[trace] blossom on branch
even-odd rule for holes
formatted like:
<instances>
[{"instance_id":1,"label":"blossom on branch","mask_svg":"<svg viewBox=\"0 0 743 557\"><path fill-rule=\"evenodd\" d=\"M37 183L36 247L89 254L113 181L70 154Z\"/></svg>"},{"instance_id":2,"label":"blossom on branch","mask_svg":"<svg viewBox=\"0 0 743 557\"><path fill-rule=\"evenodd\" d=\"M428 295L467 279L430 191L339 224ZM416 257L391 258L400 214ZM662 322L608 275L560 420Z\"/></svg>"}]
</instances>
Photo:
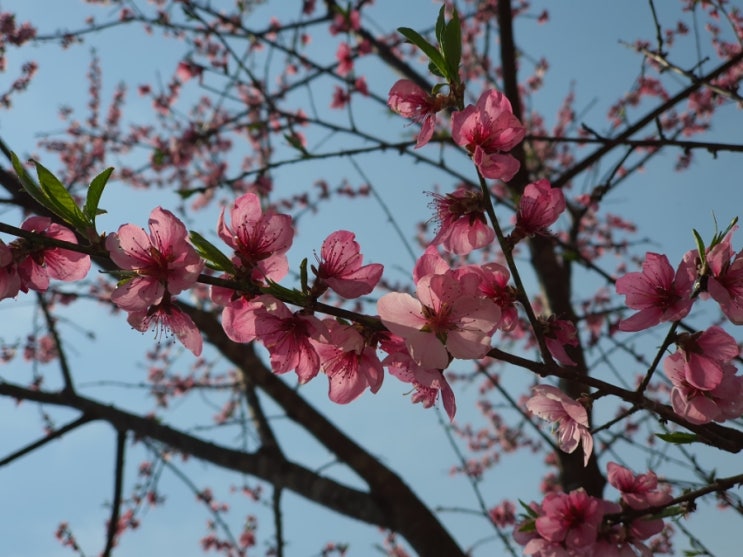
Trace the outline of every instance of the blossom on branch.
<instances>
[{"instance_id":1,"label":"blossom on branch","mask_svg":"<svg viewBox=\"0 0 743 557\"><path fill-rule=\"evenodd\" d=\"M154 325L159 335L164 329L168 329L174 333L180 342L196 356L200 356L203 345L202 335L189 315L183 312L174 302L168 294L160 302L145 309L130 311L127 320L130 325L137 330L144 332Z\"/></svg>"},{"instance_id":2,"label":"blossom on branch","mask_svg":"<svg viewBox=\"0 0 743 557\"><path fill-rule=\"evenodd\" d=\"M719 327L713 326L704 331L692 334L686 333L679 335L676 342L685 362L685 377L687 382L694 387L703 390L711 390L717 387L722 380L723 374L722 367L739 354L739 348L735 339Z\"/></svg>"},{"instance_id":3,"label":"blossom on branch","mask_svg":"<svg viewBox=\"0 0 743 557\"><path fill-rule=\"evenodd\" d=\"M729 419L735 419L743 415L743 376L736 375L736 367L728 363L722 364L722 376L716 387L710 390L702 390L689 383L687 379L687 366L682 353L679 351L664 359L664 371L673 384L673 388L671 392L671 401L674 412L691 423L698 424L704 424L713 421L722 422Z\"/></svg>"},{"instance_id":4,"label":"blossom on branch","mask_svg":"<svg viewBox=\"0 0 743 557\"><path fill-rule=\"evenodd\" d=\"M680 320L688 314L694 301L691 297L693 285L696 277L696 269L692 262L685 258L674 273L666 255L648 252L642 266L642 271L630 273L616 280L616 289L618 293L626 296L626 303L629 308L640 310L629 318L619 321L619 330L629 332L641 331L663 322Z\"/></svg>"},{"instance_id":5,"label":"blossom on branch","mask_svg":"<svg viewBox=\"0 0 743 557\"><path fill-rule=\"evenodd\" d=\"M548 493L541 505L542 515L535 521L536 531L541 537L548 542L560 544L570 551L579 551L589 548L596 542L603 517L603 506L601 500L590 496L582 489L566 493Z\"/></svg>"},{"instance_id":6,"label":"blossom on branch","mask_svg":"<svg viewBox=\"0 0 743 557\"><path fill-rule=\"evenodd\" d=\"M225 222L225 209L220 214L218 225L218 233L221 239L236 252L233 261L239 270L243 271L255 281L263 281L267 279L278 282L288 273L288 266L286 253L291 246L294 234L291 216L269 212L264 213L258 196L253 193L247 193L234 201L230 211L230 226Z\"/></svg>"},{"instance_id":7,"label":"blossom on branch","mask_svg":"<svg viewBox=\"0 0 743 557\"><path fill-rule=\"evenodd\" d=\"M132 272L131 277L127 279L115 289L111 296L112 301L121 308L129 312L146 310L161 303L166 293L176 295L194 285L204 266L204 262L187 240L188 233L184 224L169 211L157 206L151 213L149 220L150 236L141 228L131 224L122 225L117 232L109 235L105 243L113 262L121 269Z\"/></svg>"},{"instance_id":8,"label":"blossom on branch","mask_svg":"<svg viewBox=\"0 0 743 557\"><path fill-rule=\"evenodd\" d=\"M86 254L57 247L53 247L25 239L18 239L9 245L13 260L8 260L7 253L1 258L8 262L2 266L8 268L6 272L6 289L9 294L14 290L16 281L12 269L14 264L18 276L20 290L27 293L29 289L37 291L47 291L51 279L70 281L80 280L85 277L90 269L91 264L90 257ZM25 220L21 226L23 230L41 235L55 240L59 240L74 244L78 243L75 234L68 228L53 222L49 217L33 216ZM17 294L17 290L12 295Z\"/></svg>"},{"instance_id":9,"label":"blossom on branch","mask_svg":"<svg viewBox=\"0 0 743 557\"><path fill-rule=\"evenodd\" d=\"M340 324L335 319L325 319L324 323L328 330L328 343L320 342L312 342L320 358L321 367L329 379L329 398L336 403L343 404L349 403L359 397L368 386L373 394L378 391L382 384L384 373L382 365L376 354L375 348L367 345L363 336L354 327Z\"/></svg>"},{"instance_id":10,"label":"blossom on branch","mask_svg":"<svg viewBox=\"0 0 743 557\"><path fill-rule=\"evenodd\" d=\"M395 112L406 118L422 125L418 136L415 149L422 147L430 141L435 130L437 120L436 113L442 108L434 96L429 94L413 82L406 79L401 79L394 84L390 90L388 97L388 105Z\"/></svg>"},{"instance_id":11,"label":"blossom on branch","mask_svg":"<svg viewBox=\"0 0 743 557\"><path fill-rule=\"evenodd\" d=\"M414 361L407 349L404 339L393 334L387 334L380 342L380 348L389 354L382 362L392 375L404 382L412 384L414 389L412 396L412 403L421 403L424 408L430 408L436 401L440 392L445 411L450 420L453 420L456 413L456 403L454 394L442 370L423 367Z\"/></svg>"},{"instance_id":12,"label":"blossom on branch","mask_svg":"<svg viewBox=\"0 0 743 557\"><path fill-rule=\"evenodd\" d=\"M495 232L489 225L486 217L482 192L459 187L449 195L432 194L433 200L432 204L436 212L435 218L439 226L437 233L431 243L435 245L442 245L446 251L461 255L466 255L474 250L488 245L495 239Z\"/></svg>"},{"instance_id":13,"label":"blossom on branch","mask_svg":"<svg viewBox=\"0 0 743 557\"><path fill-rule=\"evenodd\" d=\"M508 181L518 172L520 165L517 159L507 153L522 141L525 135L525 129L519 120L513 114L511 105L506 96L494 89L483 92L476 104L468 106L452 115L452 139L459 145L466 148L483 177Z\"/></svg>"},{"instance_id":14,"label":"blossom on branch","mask_svg":"<svg viewBox=\"0 0 743 557\"><path fill-rule=\"evenodd\" d=\"M526 402L526 407L530 412L543 419L554 423L556 427L558 436L558 444L561 450L567 453L573 453L581 443L584 454L584 466L587 464L593 449L593 439L590 433L587 411L581 404L566 395L558 388L548 385L538 385L533 388L534 395Z\"/></svg>"},{"instance_id":15,"label":"blossom on branch","mask_svg":"<svg viewBox=\"0 0 743 557\"><path fill-rule=\"evenodd\" d=\"M737 325L743 325L743 251L734 254L731 245L731 236L737 225L726 235L724 239L710 250L706 257L710 272L707 282L707 291L712 298L719 303L723 313L733 323Z\"/></svg>"},{"instance_id":16,"label":"blossom on branch","mask_svg":"<svg viewBox=\"0 0 743 557\"><path fill-rule=\"evenodd\" d=\"M270 353L270 361L273 372L280 375L294 369L301 383L306 383L316 376L320 368L320 359L312 341L324 341L329 334L324 324L313 315L306 314L301 311L293 312L282 302L269 295L263 295L252 301L261 305L251 308L255 337L263 343Z\"/></svg>"},{"instance_id":17,"label":"blossom on branch","mask_svg":"<svg viewBox=\"0 0 743 557\"><path fill-rule=\"evenodd\" d=\"M545 179L541 179L536 182L527 185L519 201L516 217L516 225L513 237L519 238L531 236L537 234L543 234L559 217L566 208L566 202L562 190L558 188L552 188L549 182Z\"/></svg>"},{"instance_id":18,"label":"blossom on branch","mask_svg":"<svg viewBox=\"0 0 743 557\"><path fill-rule=\"evenodd\" d=\"M470 359L484 357L490 348L490 337L500 321L500 308L492 301L478 295L477 288L479 277L474 273L459 274L450 271L440 275L426 275L418 280L416 286L417 299L406 293L393 292L385 295L378 301L377 308L383 323L394 333L403 338L414 361L422 367L430 369L446 369L451 358Z\"/></svg>"},{"instance_id":19,"label":"blossom on branch","mask_svg":"<svg viewBox=\"0 0 743 557\"><path fill-rule=\"evenodd\" d=\"M355 240L355 233L343 230L338 230L327 237L322 245L320 263L315 273L322 283L344 298L352 299L370 293L379 281L383 271L383 265L374 263L362 266L363 257L360 252L360 246Z\"/></svg>"},{"instance_id":20,"label":"blossom on branch","mask_svg":"<svg viewBox=\"0 0 743 557\"><path fill-rule=\"evenodd\" d=\"M20 289L20 278L13 257L12 250L0 239L0 299L11 298L16 296Z\"/></svg>"}]
</instances>

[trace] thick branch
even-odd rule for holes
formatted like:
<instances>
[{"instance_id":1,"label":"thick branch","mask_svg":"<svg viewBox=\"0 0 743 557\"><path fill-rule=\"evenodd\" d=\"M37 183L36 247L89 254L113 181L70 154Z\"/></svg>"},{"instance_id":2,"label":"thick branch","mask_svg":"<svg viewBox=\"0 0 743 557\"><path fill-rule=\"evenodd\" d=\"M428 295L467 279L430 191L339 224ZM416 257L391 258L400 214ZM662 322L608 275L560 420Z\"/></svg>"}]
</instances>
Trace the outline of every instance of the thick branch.
<instances>
[{"instance_id":1,"label":"thick branch","mask_svg":"<svg viewBox=\"0 0 743 557\"><path fill-rule=\"evenodd\" d=\"M155 421L79 395L33 390L8 383L0 383L0 395L20 400L29 400L45 404L50 404L79 410L87 419L106 421L119 431L131 431L134 435L151 439L165 444L179 451L223 468L249 474L278 486L282 486L306 498L347 516L385 528L393 528L389 516L372 496L319 475L299 465L262 450L250 453L230 449L208 442Z\"/></svg>"}]
</instances>

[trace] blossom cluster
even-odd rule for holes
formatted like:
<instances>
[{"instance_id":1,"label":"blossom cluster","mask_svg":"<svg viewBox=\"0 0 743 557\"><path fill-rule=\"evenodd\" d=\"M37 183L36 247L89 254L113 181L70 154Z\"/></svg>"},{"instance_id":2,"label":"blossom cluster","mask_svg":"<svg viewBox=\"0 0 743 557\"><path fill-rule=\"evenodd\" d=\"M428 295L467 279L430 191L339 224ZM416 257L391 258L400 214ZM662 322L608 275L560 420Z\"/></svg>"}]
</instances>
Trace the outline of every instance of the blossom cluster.
<instances>
[{"instance_id":1,"label":"blossom cluster","mask_svg":"<svg viewBox=\"0 0 743 557\"><path fill-rule=\"evenodd\" d=\"M616 283L617 292L626 296L626 305L639 312L619 322L618 328L623 331L642 331L663 322L676 322L687 316L696 300L712 298L719 304L723 314L734 324L743 324L743 251L735 253L731 246L732 235L737 227L731 227L727 233L702 254L697 250L687 251L675 271L664 254L647 253L640 272L630 273L619 278ZM743 376L737 375L735 366L730 362L739 355L738 343L723 328L716 326L693 334L684 333L676 337L677 351L664 360L664 371L672 383L671 402L675 413L692 423L700 424L737 418L743 414Z\"/></svg>"},{"instance_id":2,"label":"blossom cluster","mask_svg":"<svg viewBox=\"0 0 743 557\"><path fill-rule=\"evenodd\" d=\"M524 547L524 554L535 557L579 557L592 555L615 556L648 555L652 554L645 542L664 529L664 519L642 516L626 523L610 520L611 516L627 510L639 511L664 506L672 500L667 489L658 486L657 476L651 471L645 474L634 475L629 469L610 461L607 467L608 483L620 492L620 503L591 496L581 489L565 493L556 492L548 493L540 504L532 503L528 508L528 514L514 529L514 539Z\"/></svg>"}]
</instances>

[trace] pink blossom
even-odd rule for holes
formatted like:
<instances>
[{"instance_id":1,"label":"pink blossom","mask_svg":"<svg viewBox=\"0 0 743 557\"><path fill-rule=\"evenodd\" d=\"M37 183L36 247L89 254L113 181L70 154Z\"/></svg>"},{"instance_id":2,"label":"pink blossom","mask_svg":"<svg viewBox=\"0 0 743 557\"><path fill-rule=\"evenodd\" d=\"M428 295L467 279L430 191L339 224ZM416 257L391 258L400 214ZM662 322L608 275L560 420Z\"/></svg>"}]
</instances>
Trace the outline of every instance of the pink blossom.
<instances>
[{"instance_id":1,"label":"pink blossom","mask_svg":"<svg viewBox=\"0 0 743 557\"><path fill-rule=\"evenodd\" d=\"M565 346L577 347L579 343L577 332L575 325L569 321L557 319L553 316L546 320L543 319L539 322L543 325L543 330L545 343L550 353L558 362L564 366L573 366L577 364L570 357L565 350Z\"/></svg>"},{"instance_id":2,"label":"pink blossom","mask_svg":"<svg viewBox=\"0 0 743 557\"><path fill-rule=\"evenodd\" d=\"M562 543L568 550L579 550L590 546L596 542L603 515L601 500L588 495L582 488L568 494L562 493L549 493L542 503L541 508L543 515L536 519L535 523L536 529L540 536L549 542Z\"/></svg>"},{"instance_id":3,"label":"pink blossom","mask_svg":"<svg viewBox=\"0 0 743 557\"><path fill-rule=\"evenodd\" d=\"M475 271L481 275L482 279L479 285L479 290L482 295L489 299L493 300L501 309L501 319L498 327L503 331L512 331L518 322L518 312L515 304L517 299L516 289L509 286L510 274L507 268L497 263L488 263L475 268Z\"/></svg>"},{"instance_id":4,"label":"pink blossom","mask_svg":"<svg viewBox=\"0 0 743 557\"><path fill-rule=\"evenodd\" d=\"M321 282L343 297L350 299L369 294L380 280L384 267L380 264L372 264L362 265L363 258L360 252L360 246L355 240L355 233L343 230L339 230L328 236L322 244L321 253L321 258L317 271L317 275Z\"/></svg>"},{"instance_id":5,"label":"pink blossom","mask_svg":"<svg viewBox=\"0 0 743 557\"><path fill-rule=\"evenodd\" d=\"M384 373L382 365L376 354L375 348L367 345L363 337L357 330L350 326L342 325L333 319L323 321L329 332L328 343L317 342L313 343L320 358L321 367L325 372L329 380L329 398L336 403L343 404L349 403L359 397L368 386L373 394L378 391L382 384Z\"/></svg>"},{"instance_id":6,"label":"pink blossom","mask_svg":"<svg viewBox=\"0 0 743 557\"><path fill-rule=\"evenodd\" d=\"M187 241L187 230L183 223L167 210L157 207L152 212L149 219L149 237L143 229L131 224L122 225L117 232L109 235L106 240L106 247L109 251L112 260L119 268L133 272L133 276L115 289L111 296L112 301L126 311L141 311L161 303L166 293L177 294L194 285L205 264L195 250Z\"/></svg>"},{"instance_id":7,"label":"pink blossom","mask_svg":"<svg viewBox=\"0 0 743 557\"><path fill-rule=\"evenodd\" d=\"M525 135L525 129L521 123L513 114L510 103L503 93L493 90L483 92L476 104L467 106L464 110L455 112L452 116L452 139L459 145L467 149L481 174L486 178L508 181L517 173L520 164L514 157L505 153L522 141Z\"/></svg>"},{"instance_id":8,"label":"pink blossom","mask_svg":"<svg viewBox=\"0 0 743 557\"><path fill-rule=\"evenodd\" d=\"M18 294L21 285L18 271L13 258L13 254L11 248L5 244L1 239L0 242L0 300L14 297Z\"/></svg>"},{"instance_id":9,"label":"pink blossom","mask_svg":"<svg viewBox=\"0 0 743 557\"><path fill-rule=\"evenodd\" d=\"M86 276L91 266L90 257L86 254L56 247L34 247L27 241L22 239L14 242L10 246L20 282L20 290L27 292L29 288L38 291L48 290L50 279L56 279L66 281L80 280ZM78 243L75 235L70 229L53 222L49 217L34 216L27 218L21 226L23 230L36 233L50 238L76 244ZM12 292L15 287L15 277L9 268L7 272L8 292ZM8 260L6 251L4 259Z\"/></svg>"},{"instance_id":10,"label":"pink blossom","mask_svg":"<svg viewBox=\"0 0 743 557\"><path fill-rule=\"evenodd\" d=\"M226 303L222 313L222 327L229 338L234 341L240 343L246 343L251 342L257 338L255 323L256 317L255 312L264 308L260 297L253 300L249 300L242 296L237 297L237 298ZM212 289L212 298L214 298L216 293L228 290L214 287Z\"/></svg>"},{"instance_id":11,"label":"pink blossom","mask_svg":"<svg viewBox=\"0 0 743 557\"><path fill-rule=\"evenodd\" d=\"M516 230L515 235L520 237L529 236L542 233L557 220L566 207L566 202L562 190L558 188L552 188L548 180L542 179L527 185L520 199L516 216Z\"/></svg>"},{"instance_id":12,"label":"pink blossom","mask_svg":"<svg viewBox=\"0 0 743 557\"><path fill-rule=\"evenodd\" d=\"M160 302L145 309L134 310L129 312L127 320L132 327L142 332L147 331L153 324L158 333L164 329L170 329L182 344L196 356L201 355L203 343L201 334L189 315L185 313L171 300L170 296L164 296Z\"/></svg>"},{"instance_id":13,"label":"pink blossom","mask_svg":"<svg viewBox=\"0 0 743 557\"><path fill-rule=\"evenodd\" d=\"M676 341L680 351L683 355L686 363L685 369L687 382L694 387L703 390L712 390L720 384L723 375L722 367L729 362L739 354L739 348L735 339L719 327L713 326L702 332L692 334L686 333L679 335Z\"/></svg>"},{"instance_id":14,"label":"pink blossom","mask_svg":"<svg viewBox=\"0 0 743 557\"><path fill-rule=\"evenodd\" d=\"M300 382L304 384L316 376L320 368L320 359L311 341L321 341L328 336L327 329L316 317L299 312L294 313L282 302L266 294L254 300L263 306L254 310L254 318L255 336L264 343L270 354L270 362L274 373L282 374L294 369Z\"/></svg>"},{"instance_id":15,"label":"pink blossom","mask_svg":"<svg viewBox=\"0 0 743 557\"><path fill-rule=\"evenodd\" d=\"M177 80L181 83L184 83L195 77L201 77L205 68L189 60L179 62L175 75Z\"/></svg>"},{"instance_id":16,"label":"pink blossom","mask_svg":"<svg viewBox=\"0 0 743 557\"><path fill-rule=\"evenodd\" d=\"M236 252L233 260L238 267L250 275L253 280L260 281L267 279L279 281L288 273L288 264L286 254L291 245L294 233L291 216L269 212L263 213L259 197L253 193L247 193L234 201L230 214L231 226L226 223L224 209L219 216L218 233L221 239Z\"/></svg>"},{"instance_id":17,"label":"pink blossom","mask_svg":"<svg viewBox=\"0 0 743 557\"><path fill-rule=\"evenodd\" d=\"M542 419L555 423L558 435L558 444L561 450L567 453L573 453L581 442L584 453L584 466L587 464L593 448L593 439L590 433L587 412L583 406L563 393L560 389L547 385L538 385L533 388L534 395L526 402L526 406L529 411Z\"/></svg>"},{"instance_id":18,"label":"pink blossom","mask_svg":"<svg viewBox=\"0 0 743 557\"><path fill-rule=\"evenodd\" d=\"M680 320L688 314L693 302L691 295L696 273L692 263L685 258L679 266L675 274L665 255L648 252L642 266L642 272L630 273L616 280L616 289L619 294L626 295L626 303L629 308L640 310L639 312L619 323L619 330L630 332L643 330L654 326L662 322Z\"/></svg>"},{"instance_id":19,"label":"pink blossom","mask_svg":"<svg viewBox=\"0 0 743 557\"><path fill-rule=\"evenodd\" d=\"M345 42L341 42L338 47L336 54L336 58L338 61L338 65L336 71L339 76L346 76L352 72L354 64L351 47Z\"/></svg>"},{"instance_id":20,"label":"pink blossom","mask_svg":"<svg viewBox=\"0 0 743 557\"><path fill-rule=\"evenodd\" d=\"M607 465L607 479L611 485L621 492L622 500L633 509L639 509L664 505L673 499L667 491L659 489L657 477L652 470L645 474L634 475L629 469L610 461Z\"/></svg>"},{"instance_id":21,"label":"pink blossom","mask_svg":"<svg viewBox=\"0 0 743 557\"><path fill-rule=\"evenodd\" d=\"M429 94L413 82L406 79L401 79L394 84L390 90L388 98L388 105L395 112L422 125L421 130L418 136L415 148L420 148L429 142L435 130L437 119L436 114L440 109L435 97Z\"/></svg>"},{"instance_id":22,"label":"pink blossom","mask_svg":"<svg viewBox=\"0 0 743 557\"><path fill-rule=\"evenodd\" d=\"M719 244L715 245L709 252L706 257L710 272L707 282L707 290L712 298L719 303L724 314L730 321L737 325L743 324L743 251L734 254L731 247L732 232L738 227L734 227Z\"/></svg>"},{"instance_id":23,"label":"pink blossom","mask_svg":"<svg viewBox=\"0 0 743 557\"><path fill-rule=\"evenodd\" d=\"M687 379L687 365L681 352L677 352L664 359L664 371L673 384L673 388L671 392L671 401L674 411L689 422L696 424L703 424L713 421L722 422L729 419L734 419L743 415L743 376L736 375L736 367L730 364L722 364L722 377L718 385L713 390L702 390L690 384Z\"/></svg>"},{"instance_id":24,"label":"pink blossom","mask_svg":"<svg viewBox=\"0 0 743 557\"><path fill-rule=\"evenodd\" d=\"M395 292L384 295L377 304L379 314L384 324L394 333L404 338L410 354L418 364L427 369L443 369L447 367L451 356L462 359L482 358L490 349L490 336L500 320L500 310L494 302L470 293L476 290L479 277L472 272L459 276L452 271L441 275L426 275L418 281L416 291L418 300L408 294Z\"/></svg>"},{"instance_id":25,"label":"pink blossom","mask_svg":"<svg viewBox=\"0 0 743 557\"><path fill-rule=\"evenodd\" d=\"M382 362L384 366L388 367L389 373L404 382L412 384L415 390L412 396L412 403L421 403L424 408L430 408L436 401L440 392L444 408L450 420L453 420L456 413L456 403L454 394L445 376L441 370L424 368L414 361L407 349L405 342L402 338L392 334L388 334L380 342L381 348L389 354Z\"/></svg>"},{"instance_id":26,"label":"pink blossom","mask_svg":"<svg viewBox=\"0 0 743 557\"><path fill-rule=\"evenodd\" d=\"M481 192L463 188L459 188L452 193L444 195L432 194L439 230L431 243L435 245L441 244L446 251L461 255L465 255L476 249L489 245L495 239L495 231L488 225Z\"/></svg>"},{"instance_id":27,"label":"pink blossom","mask_svg":"<svg viewBox=\"0 0 743 557\"><path fill-rule=\"evenodd\" d=\"M426 275L444 274L452 270L450 265L443 259L435 245L429 245L419 259L417 260L413 270L413 279L416 284Z\"/></svg>"}]
</instances>

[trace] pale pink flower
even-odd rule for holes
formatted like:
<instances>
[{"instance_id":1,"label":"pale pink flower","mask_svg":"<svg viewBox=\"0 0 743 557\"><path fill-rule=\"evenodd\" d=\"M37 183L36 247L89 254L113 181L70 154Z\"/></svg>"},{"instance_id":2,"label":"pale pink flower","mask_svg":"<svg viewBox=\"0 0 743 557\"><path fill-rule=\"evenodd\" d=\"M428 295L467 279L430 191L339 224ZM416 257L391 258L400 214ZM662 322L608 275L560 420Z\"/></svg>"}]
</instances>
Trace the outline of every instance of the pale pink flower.
<instances>
[{"instance_id":1,"label":"pale pink flower","mask_svg":"<svg viewBox=\"0 0 743 557\"><path fill-rule=\"evenodd\" d=\"M665 255L648 252L642 266L642 272L630 273L616 280L616 289L619 294L626 295L626 303L629 308L641 310L629 318L620 321L618 328L623 331L631 332L643 330L654 326L662 322L680 320L688 314L693 303L691 296L696 271L692 263L685 258L679 266L675 274Z\"/></svg>"},{"instance_id":2,"label":"pale pink flower","mask_svg":"<svg viewBox=\"0 0 743 557\"><path fill-rule=\"evenodd\" d=\"M338 65L336 71L339 76L346 76L352 72L354 64L352 48L345 42L341 42L336 52L336 58L338 61Z\"/></svg>"},{"instance_id":3,"label":"pale pink flower","mask_svg":"<svg viewBox=\"0 0 743 557\"><path fill-rule=\"evenodd\" d=\"M577 364L570 357L565 350L565 346L577 347L579 344L578 334L575 326L571 321L556 319L555 316L551 316L547 319L541 319L540 322L543 327L544 338L546 346L553 357L563 366L573 366Z\"/></svg>"},{"instance_id":4,"label":"pale pink flower","mask_svg":"<svg viewBox=\"0 0 743 557\"><path fill-rule=\"evenodd\" d=\"M501 319L498 327L503 331L512 331L518 322L518 311L515 304L517 299L517 294L515 288L509 285L510 274L507 268L497 263L488 263L474 268L482 277L479 287L481 294L495 302L501 308Z\"/></svg>"},{"instance_id":5,"label":"pale pink flower","mask_svg":"<svg viewBox=\"0 0 743 557\"><path fill-rule=\"evenodd\" d=\"M314 346L320 358L320 365L329 379L329 398L336 403L343 404L349 403L359 397L368 386L373 394L378 391L382 384L384 373L382 365L376 354L375 348L367 345L362 335L351 326L343 325L332 319L325 319L324 323L329 331L328 343L320 342L313 342Z\"/></svg>"},{"instance_id":6,"label":"pale pink flower","mask_svg":"<svg viewBox=\"0 0 743 557\"><path fill-rule=\"evenodd\" d=\"M381 320L390 331L404 338L410 354L418 364L427 369L443 369L448 366L450 357L465 359L480 358L486 355L490 347L490 336L500 320L500 310L494 302L470 293L476 291L479 277L473 273L459 275L452 271L442 275L426 275L419 280L416 286L417 299L408 294L395 292L384 295L378 302L377 307Z\"/></svg>"},{"instance_id":7,"label":"pale pink flower","mask_svg":"<svg viewBox=\"0 0 743 557\"><path fill-rule=\"evenodd\" d=\"M587 411L582 405L566 395L558 388L548 385L538 385L533 388L534 395L526 402L527 409L540 418L554 423L556 427L558 436L558 444L561 450L567 453L573 453L581 443L584 454L584 467L588 463L593 447L593 439L590 433Z\"/></svg>"},{"instance_id":8,"label":"pale pink flower","mask_svg":"<svg viewBox=\"0 0 743 557\"><path fill-rule=\"evenodd\" d=\"M355 240L355 233L343 230L339 230L328 236L322 244L320 261L317 271L317 275L321 282L343 297L350 299L369 294L380 280L383 270L383 265L374 263L362 266L363 257L360 252L360 246Z\"/></svg>"},{"instance_id":9,"label":"pale pink flower","mask_svg":"<svg viewBox=\"0 0 743 557\"><path fill-rule=\"evenodd\" d=\"M540 536L549 542L562 543L568 550L578 550L589 547L596 542L603 517L602 501L589 495L582 489L566 493L548 493L541 505L543 515L535 520L536 529Z\"/></svg>"},{"instance_id":10,"label":"pale pink flower","mask_svg":"<svg viewBox=\"0 0 743 557\"><path fill-rule=\"evenodd\" d=\"M486 216L481 192L463 188L459 188L453 192L445 195L432 194L436 217L439 227L438 231L431 243L435 245L441 244L446 251L460 255L465 255L476 249L489 245L495 239L495 231L489 226Z\"/></svg>"},{"instance_id":11,"label":"pale pink flower","mask_svg":"<svg viewBox=\"0 0 743 557\"><path fill-rule=\"evenodd\" d=\"M442 275L450 271L452 267L443 259L435 245L429 245L417 261L413 269L413 279L416 284L425 276L438 274Z\"/></svg>"},{"instance_id":12,"label":"pale pink flower","mask_svg":"<svg viewBox=\"0 0 743 557\"><path fill-rule=\"evenodd\" d=\"M743 325L743 250L735 255L730 244L733 231L738 227L734 227L725 237L722 241L710 250L706 257L710 272L707 281L707 290L711 297L720 304L722 311L729 320L737 325Z\"/></svg>"},{"instance_id":13,"label":"pale pink flower","mask_svg":"<svg viewBox=\"0 0 743 557\"><path fill-rule=\"evenodd\" d=\"M167 210L157 207L151 213L149 220L150 236L141 228L131 224L122 225L117 232L109 235L105 244L110 253L111 260L121 269L132 271L134 276L115 289L111 296L112 301L121 308L127 311L141 311L158 304L162 301L166 293L177 294L193 286L202 270L204 263L195 250L187 241L188 232L184 224Z\"/></svg>"},{"instance_id":14,"label":"pale pink flower","mask_svg":"<svg viewBox=\"0 0 743 557\"><path fill-rule=\"evenodd\" d=\"M516 230L514 234L519 237L524 237L542 233L558 219L560 215L566 208L566 202L562 190L558 188L552 188L548 180L541 179L536 182L527 185L519 201L516 217Z\"/></svg>"},{"instance_id":15,"label":"pale pink flower","mask_svg":"<svg viewBox=\"0 0 743 557\"><path fill-rule=\"evenodd\" d=\"M739 348L735 339L718 326L713 326L704 331L692 334L686 333L680 334L676 341L685 362L686 380L692 386L702 390L712 390L720 384L723 374L722 370L723 366L739 355Z\"/></svg>"},{"instance_id":16,"label":"pale pink flower","mask_svg":"<svg viewBox=\"0 0 743 557\"><path fill-rule=\"evenodd\" d=\"M673 388L671 392L671 401L674 411L681 417L694 424L703 424L713 421L722 422L729 419L734 419L743 415L743 376L736 375L736 367L730 364L723 364L722 369L722 377L717 387L711 390L702 390L690 384L687 379L687 365L681 352L677 352L664 359L664 371L673 384Z\"/></svg>"},{"instance_id":17,"label":"pale pink flower","mask_svg":"<svg viewBox=\"0 0 743 557\"><path fill-rule=\"evenodd\" d=\"M230 211L230 226L225 222L225 209L221 212L218 223L218 233L221 239L236 252L233 261L239 269L246 272L253 280L260 281L267 279L279 281L288 273L288 262L285 254L291 246L294 234L291 216L269 212L263 213L259 197L253 193L247 193L234 201Z\"/></svg>"},{"instance_id":18,"label":"pale pink flower","mask_svg":"<svg viewBox=\"0 0 743 557\"><path fill-rule=\"evenodd\" d=\"M467 149L481 174L486 178L508 181L518 172L520 164L512 155L504 154L522 141L525 135L525 129L521 123L513 114L511 105L506 96L494 89L483 92L476 104L467 106L464 110L455 112L452 116L452 139L459 145Z\"/></svg>"},{"instance_id":19,"label":"pale pink flower","mask_svg":"<svg viewBox=\"0 0 743 557\"><path fill-rule=\"evenodd\" d=\"M266 294L254 300L263 306L254 310L254 320L255 335L269 350L271 367L274 373L282 374L294 369L301 383L306 383L316 376L320 368L320 359L311 340L320 341L327 338L328 334L326 327L314 316L292 311L282 302Z\"/></svg>"},{"instance_id":20,"label":"pale pink flower","mask_svg":"<svg viewBox=\"0 0 743 557\"><path fill-rule=\"evenodd\" d=\"M246 343L251 342L257 338L255 323L256 317L255 312L263 309L263 305L261 301L260 297L253 300L249 300L242 296L226 303L222 313L222 327L229 338L234 341L240 343ZM216 293L222 294L226 289L212 287L212 298L214 298Z\"/></svg>"},{"instance_id":21,"label":"pale pink flower","mask_svg":"<svg viewBox=\"0 0 743 557\"><path fill-rule=\"evenodd\" d=\"M424 408L430 408L436 401L440 392L445 411L451 421L456 413L456 403L453 391L442 371L438 369L428 369L421 366L413 360L408 351L404 340L400 337L389 333L380 341L380 347L389 354L382 362L384 366L388 368L390 374L402 381L413 385L414 389L411 399L413 403L421 403Z\"/></svg>"},{"instance_id":22,"label":"pale pink flower","mask_svg":"<svg viewBox=\"0 0 743 557\"><path fill-rule=\"evenodd\" d=\"M185 313L171 300L170 296L164 296L160 302L145 309L134 310L129 312L127 320L132 327L143 332L154 326L158 334L164 329L170 329L182 344L196 356L201 355L203 344L201 333L190 317Z\"/></svg>"},{"instance_id":23,"label":"pale pink flower","mask_svg":"<svg viewBox=\"0 0 743 557\"><path fill-rule=\"evenodd\" d=\"M91 264L90 257L86 254L55 247L33 248L26 240L20 239L10 245L16 264L21 290L27 292L29 288L38 291L48 290L50 279L69 281L79 280L85 277L90 269ZM70 229L53 222L49 217L34 216L27 218L21 226L23 230L36 233L50 238L76 244L78 243L75 235ZM12 283L10 290L14 288L15 279L11 276L8 280Z\"/></svg>"},{"instance_id":24,"label":"pale pink flower","mask_svg":"<svg viewBox=\"0 0 743 557\"><path fill-rule=\"evenodd\" d=\"M180 62L179 61L175 74L176 79L181 83L184 83L195 77L201 78L204 70L204 67L189 60L185 60Z\"/></svg>"},{"instance_id":25,"label":"pale pink flower","mask_svg":"<svg viewBox=\"0 0 743 557\"><path fill-rule=\"evenodd\" d=\"M607 479L611 485L621 492L621 498L631 509L639 509L664 505L669 502L672 498L668 491L659 489L657 477L654 472L650 471L645 474L634 475L629 469L610 461L607 465Z\"/></svg>"},{"instance_id":26,"label":"pale pink flower","mask_svg":"<svg viewBox=\"0 0 743 557\"><path fill-rule=\"evenodd\" d=\"M21 285L16 264L15 264L12 251L10 247L0 240L0 300L14 297L18 294Z\"/></svg>"},{"instance_id":27,"label":"pale pink flower","mask_svg":"<svg viewBox=\"0 0 743 557\"><path fill-rule=\"evenodd\" d=\"M401 79L394 84L390 90L388 98L388 105L395 112L421 125L415 148L420 148L429 142L435 130L437 119L436 114L440 108L437 103L436 98L425 91L413 82L406 79Z\"/></svg>"}]
</instances>

